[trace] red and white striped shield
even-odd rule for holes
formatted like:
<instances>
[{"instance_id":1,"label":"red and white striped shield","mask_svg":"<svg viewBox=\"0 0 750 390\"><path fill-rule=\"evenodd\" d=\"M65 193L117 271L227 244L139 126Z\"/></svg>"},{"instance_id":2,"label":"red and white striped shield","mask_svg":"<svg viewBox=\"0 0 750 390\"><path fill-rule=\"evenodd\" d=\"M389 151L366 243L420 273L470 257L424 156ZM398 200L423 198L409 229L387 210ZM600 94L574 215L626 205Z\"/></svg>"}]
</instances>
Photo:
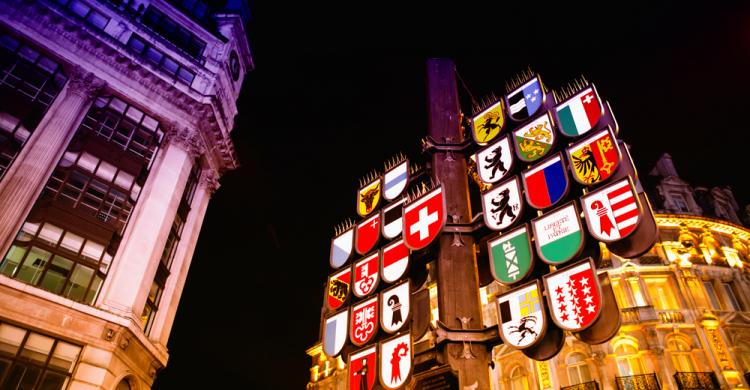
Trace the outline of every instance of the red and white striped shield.
<instances>
[{"instance_id":1,"label":"red and white striped shield","mask_svg":"<svg viewBox=\"0 0 750 390\"><path fill-rule=\"evenodd\" d=\"M399 240L385 246L382 250L381 261L382 272L381 270L382 279L388 283L392 283L400 279L405 273L408 267L409 261L409 250L405 245L403 240Z\"/></svg>"},{"instance_id":2,"label":"red and white striped shield","mask_svg":"<svg viewBox=\"0 0 750 390\"><path fill-rule=\"evenodd\" d=\"M404 207L403 220L403 234L405 245L412 250L419 250L428 246L439 234L446 222L446 211L445 199L443 195L442 187L438 186L410 203Z\"/></svg>"},{"instance_id":3,"label":"red and white striped shield","mask_svg":"<svg viewBox=\"0 0 750 390\"><path fill-rule=\"evenodd\" d=\"M630 235L639 224L641 216L640 202L629 177L626 178L583 196L581 201L587 225L590 232L596 239L606 243L618 241Z\"/></svg>"}]
</instances>

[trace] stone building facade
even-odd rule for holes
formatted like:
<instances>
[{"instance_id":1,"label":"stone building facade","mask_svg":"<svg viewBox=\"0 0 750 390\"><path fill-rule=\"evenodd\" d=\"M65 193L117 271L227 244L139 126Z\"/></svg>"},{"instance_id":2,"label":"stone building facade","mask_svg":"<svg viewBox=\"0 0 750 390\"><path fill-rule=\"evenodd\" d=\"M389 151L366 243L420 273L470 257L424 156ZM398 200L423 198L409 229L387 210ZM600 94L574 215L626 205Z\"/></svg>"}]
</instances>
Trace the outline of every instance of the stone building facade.
<instances>
[{"instance_id":1,"label":"stone building facade","mask_svg":"<svg viewBox=\"0 0 750 390\"><path fill-rule=\"evenodd\" d=\"M197 0L0 0L0 253L0 388L37 389L148 389L169 358L166 346L207 206L222 174L238 166L230 135L238 109L236 103L245 74L254 67L244 27L248 6L243 2L230 2L222 9Z\"/></svg>"},{"instance_id":2,"label":"stone building facade","mask_svg":"<svg viewBox=\"0 0 750 390\"><path fill-rule=\"evenodd\" d=\"M603 268L609 274L621 313L621 327L616 336L604 344L589 345L568 334L563 349L551 360L540 362L528 359L519 351L500 345L493 348L492 388L496 390L555 389L724 389L747 388L750 368L750 232L746 211L739 206L730 187L694 187L679 177L670 155L664 154L650 173L640 178L651 199L659 231L658 242L648 253L638 258L628 259L609 253L602 244ZM307 389L346 389L346 366L340 358L329 359L317 345L307 351L312 360L311 374ZM498 326L494 297L504 289L495 282L479 290L484 310L484 326ZM434 284L430 291L433 320L437 318L437 304Z\"/></svg>"}]
</instances>

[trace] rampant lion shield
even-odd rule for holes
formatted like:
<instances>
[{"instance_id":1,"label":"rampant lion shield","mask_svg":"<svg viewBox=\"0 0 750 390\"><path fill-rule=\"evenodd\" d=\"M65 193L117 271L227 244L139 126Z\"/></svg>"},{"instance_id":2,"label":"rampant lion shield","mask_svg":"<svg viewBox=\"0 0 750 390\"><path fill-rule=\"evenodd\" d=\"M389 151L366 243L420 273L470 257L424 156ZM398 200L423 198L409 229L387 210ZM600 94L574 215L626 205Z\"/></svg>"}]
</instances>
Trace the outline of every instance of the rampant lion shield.
<instances>
[{"instance_id":1,"label":"rampant lion shield","mask_svg":"<svg viewBox=\"0 0 750 390\"><path fill-rule=\"evenodd\" d=\"M546 156L550 151L555 141L555 133L550 114L546 112L513 132L514 148L519 159L524 162L534 162Z\"/></svg>"}]
</instances>

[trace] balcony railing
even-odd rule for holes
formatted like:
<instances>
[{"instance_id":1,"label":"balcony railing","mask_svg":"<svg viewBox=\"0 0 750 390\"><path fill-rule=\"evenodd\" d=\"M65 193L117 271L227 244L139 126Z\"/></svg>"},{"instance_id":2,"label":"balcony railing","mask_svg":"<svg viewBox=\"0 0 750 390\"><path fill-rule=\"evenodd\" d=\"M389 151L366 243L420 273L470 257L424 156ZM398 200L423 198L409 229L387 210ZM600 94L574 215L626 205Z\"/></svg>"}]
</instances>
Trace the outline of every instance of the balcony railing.
<instances>
[{"instance_id":1,"label":"balcony railing","mask_svg":"<svg viewBox=\"0 0 750 390\"><path fill-rule=\"evenodd\" d=\"M636 307L623 308L621 311L622 324L645 322L650 321L656 321L657 319L656 311L654 310L653 306L640 306Z\"/></svg>"},{"instance_id":2,"label":"balcony railing","mask_svg":"<svg viewBox=\"0 0 750 390\"><path fill-rule=\"evenodd\" d=\"M711 372L678 372L673 375L679 389L720 389L720 387L715 373Z\"/></svg>"},{"instance_id":3,"label":"balcony railing","mask_svg":"<svg viewBox=\"0 0 750 390\"><path fill-rule=\"evenodd\" d=\"M661 387L657 378L653 372L649 374L617 377L615 379L618 390L660 390Z\"/></svg>"},{"instance_id":4,"label":"balcony railing","mask_svg":"<svg viewBox=\"0 0 750 390\"><path fill-rule=\"evenodd\" d=\"M597 381L588 381L590 382L586 382L578 384L565 387L561 387L560 390L598 390L600 389L599 385Z\"/></svg>"},{"instance_id":5,"label":"balcony railing","mask_svg":"<svg viewBox=\"0 0 750 390\"><path fill-rule=\"evenodd\" d=\"M665 323L685 323L685 316L682 311L676 310L661 310L657 312L660 322Z\"/></svg>"}]
</instances>

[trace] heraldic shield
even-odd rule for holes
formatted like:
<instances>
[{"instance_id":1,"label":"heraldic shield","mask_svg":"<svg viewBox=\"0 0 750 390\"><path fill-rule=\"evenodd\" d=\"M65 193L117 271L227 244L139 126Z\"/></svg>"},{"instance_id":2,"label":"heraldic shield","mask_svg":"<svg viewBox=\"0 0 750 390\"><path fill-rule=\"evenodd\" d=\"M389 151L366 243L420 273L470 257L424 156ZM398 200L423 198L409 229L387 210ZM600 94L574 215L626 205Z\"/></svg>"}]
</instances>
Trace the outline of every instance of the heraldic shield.
<instances>
[{"instance_id":1,"label":"heraldic shield","mask_svg":"<svg viewBox=\"0 0 750 390\"><path fill-rule=\"evenodd\" d=\"M376 252L353 264L353 273L354 281L352 291L356 297L361 298L368 295L376 289L379 282L379 252Z\"/></svg>"},{"instance_id":2,"label":"heraldic shield","mask_svg":"<svg viewBox=\"0 0 750 390\"><path fill-rule=\"evenodd\" d=\"M581 201L587 225L589 231L597 240L607 243L616 242L631 235L640 222L642 209L630 177L625 178L583 196Z\"/></svg>"},{"instance_id":3,"label":"heraldic shield","mask_svg":"<svg viewBox=\"0 0 750 390\"><path fill-rule=\"evenodd\" d=\"M530 232L527 224L526 224L501 235L494 239L488 241L488 248L492 273L495 279L500 283L504 285L512 285L524 279L533 268L534 261L533 251L531 247Z\"/></svg>"},{"instance_id":4,"label":"heraldic shield","mask_svg":"<svg viewBox=\"0 0 750 390\"><path fill-rule=\"evenodd\" d=\"M517 121L522 121L534 115L543 105L546 97L539 77L538 75L525 83L508 94L507 99L508 111L511 118Z\"/></svg>"},{"instance_id":5,"label":"heraldic shield","mask_svg":"<svg viewBox=\"0 0 750 390\"><path fill-rule=\"evenodd\" d=\"M411 333L406 333L381 342L379 345L380 375L379 374L380 384L387 389L398 389L406 383L411 373L413 356Z\"/></svg>"},{"instance_id":6,"label":"heraldic shield","mask_svg":"<svg viewBox=\"0 0 750 390\"><path fill-rule=\"evenodd\" d=\"M411 309L410 306L410 281L409 280L384 291L380 294L381 309L381 328L388 333L394 333L402 329L409 322Z\"/></svg>"},{"instance_id":7,"label":"heraldic shield","mask_svg":"<svg viewBox=\"0 0 750 390\"><path fill-rule=\"evenodd\" d=\"M377 332L378 328L378 296L375 296L370 299L360 303L351 307L350 320L350 339L354 345L361 346L369 342Z\"/></svg>"},{"instance_id":8,"label":"heraldic shield","mask_svg":"<svg viewBox=\"0 0 750 390\"><path fill-rule=\"evenodd\" d=\"M487 227L493 230L502 230L512 226L523 212L523 202L521 198L520 187L518 177L514 177L498 185L486 192L482 194L482 203L484 220Z\"/></svg>"},{"instance_id":9,"label":"heraldic shield","mask_svg":"<svg viewBox=\"0 0 750 390\"><path fill-rule=\"evenodd\" d=\"M330 276L329 275L327 287L326 302L328 309L332 310L336 310L342 306L346 301L349 295L351 278L351 268L348 267Z\"/></svg>"},{"instance_id":10,"label":"heraldic shield","mask_svg":"<svg viewBox=\"0 0 750 390\"><path fill-rule=\"evenodd\" d=\"M477 172L479 177L483 182L491 184L498 182L508 175L513 169L515 160L511 146L511 142L509 136L504 136L486 147L478 151L476 156Z\"/></svg>"},{"instance_id":11,"label":"heraldic shield","mask_svg":"<svg viewBox=\"0 0 750 390\"><path fill-rule=\"evenodd\" d=\"M532 227L534 234L536 249L541 259L547 264L556 265L564 263L570 260L579 254L583 248L584 238L578 210L574 201L533 220L532 221Z\"/></svg>"},{"instance_id":12,"label":"heraldic shield","mask_svg":"<svg viewBox=\"0 0 750 390\"><path fill-rule=\"evenodd\" d=\"M591 136L567 149L567 153L570 164L571 171L574 178L577 182L588 186L597 184L605 181L611 177L620 165L621 155L617 141L609 129L606 129L595 133Z\"/></svg>"},{"instance_id":13,"label":"heraldic shield","mask_svg":"<svg viewBox=\"0 0 750 390\"><path fill-rule=\"evenodd\" d=\"M437 187L418 198L414 200L404 207L403 220L403 235L405 244L409 249L418 250L425 248L439 235L446 222L446 210L444 194L441 185Z\"/></svg>"},{"instance_id":14,"label":"heraldic shield","mask_svg":"<svg viewBox=\"0 0 750 390\"><path fill-rule=\"evenodd\" d=\"M348 261L351 256L353 250L354 234L354 228L350 227L342 233L332 239L331 245L330 264L334 269L338 269Z\"/></svg>"},{"instance_id":15,"label":"heraldic shield","mask_svg":"<svg viewBox=\"0 0 750 390\"><path fill-rule=\"evenodd\" d=\"M380 214L377 213L369 218L357 224L355 239L355 249L359 254L364 255L374 248L380 237Z\"/></svg>"},{"instance_id":16,"label":"heraldic shield","mask_svg":"<svg viewBox=\"0 0 750 390\"><path fill-rule=\"evenodd\" d=\"M580 262L543 276L549 306L553 321L563 330L578 331L588 328L598 317L602 309L601 290L593 261L590 257Z\"/></svg>"},{"instance_id":17,"label":"heraldic shield","mask_svg":"<svg viewBox=\"0 0 750 390\"><path fill-rule=\"evenodd\" d=\"M550 151L555 141L555 132L553 128L552 120L547 112L535 119L517 130L513 131L513 136L516 154L521 161L528 162L534 162L546 156Z\"/></svg>"},{"instance_id":18,"label":"heraldic shield","mask_svg":"<svg viewBox=\"0 0 750 390\"><path fill-rule=\"evenodd\" d=\"M584 134L595 128L604 113L604 109L594 85L590 86L558 105L555 110L557 115L558 127L561 133L569 137L576 137Z\"/></svg>"},{"instance_id":19,"label":"heraldic shield","mask_svg":"<svg viewBox=\"0 0 750 390\"><path fill-rule=\"evenodd\" d=\"M503 101L500 100L480 112L472 118L471 124L474 141L478 144L483 145L491 141L496 138L503 128L505 122Z\"/></svg>"},{"instance_id":20,"label":"heraldic shield","mask_svg":"<svg viewBox=\"0 0 750 390\"><path fill-rule=\"evenodd\" d=\"M383 196L386 200L391 201L399 197L407 186L409 178L409 160L405 160L384 173L383 178Z\"/></svg>"},{"instance_id":21,"label":"heraldic shield","mask_svg":"<svg viewBox=\"0 0 750 390\"><path fill-rule=\"evenodd\" d=\"M381 183L379 175L377 179L367 184L358 190L357 197L357 213L362 217L366 217L376 209L380 202L381 194Z\"/></svg>"},{"instance_id":22,"label":"heraldic shield","mask_svg":"<svg viewBox=\"0 0 750 390\"><path fill-rule=\"evenodd\" d=\"M543 338L547 327L543 301L543 295L539 281L534 281L508 291L497 298L498 310L498 321L500 334L505 343L517 349L522 349L534 346Z\"/></svg>"},{"instance_id":23,"label":"heraldic shield","mask_svg":"<svg viewBox=\"0 0 750 390\"><path fill-rule=\"evenodd\" d=\"M527 202L533 207L539 209L546 209L556 204L568 194L569 184L561 152L532 167L528 170L521 173Z\"/></svg>"},{"instance_id":24,"label":"heraldic shield","mask_svg":"<svg viewBox=\"0 0 750 390\"><path fill-rule=\"evenodd\" d=\"M377 344L373 346L356 351L350 354L348 366L349 370L349 390L373 390L376 381L377 371Z\"/></svg>"},{"instance_id":25,"label":"heraldic shield","mask_svg":"<svg viewBox=\"0 0 750 390\"><path fill-rule=\"evenodd\" d=\"M409 250L404 243L402 239L389 244L382 249L381 262L382 269L381 271L382 279L389 284L395 282L403 276L408 268L409 262Z\"/></svg>"},{"instance_id":26,"label":"heraldic shield","mask_svg":"<svg viewBox=\"0 0 750 390\"><path fill-rule=\"evenodd\" d=\"M398 237L402 232L402 228L403 224L402 219L403 205L406 201L403 197L393 203L388 205L381 210L382 230L383 236L387 239L392 239Z\"/></svg>"},{"instance_id":27,"label":"heraldic shield","mask_svg":"<svg viewBox=\"0 0 750 390\"><path fill-rule=\"evenodd\" d=\"M348 317L349 311L347 309L341 311L326 318L322 344L323 344L323 350L326 356L333 357L337 356L340 352L346 341L348 333Z\"/></svg>"}]
</instances>

